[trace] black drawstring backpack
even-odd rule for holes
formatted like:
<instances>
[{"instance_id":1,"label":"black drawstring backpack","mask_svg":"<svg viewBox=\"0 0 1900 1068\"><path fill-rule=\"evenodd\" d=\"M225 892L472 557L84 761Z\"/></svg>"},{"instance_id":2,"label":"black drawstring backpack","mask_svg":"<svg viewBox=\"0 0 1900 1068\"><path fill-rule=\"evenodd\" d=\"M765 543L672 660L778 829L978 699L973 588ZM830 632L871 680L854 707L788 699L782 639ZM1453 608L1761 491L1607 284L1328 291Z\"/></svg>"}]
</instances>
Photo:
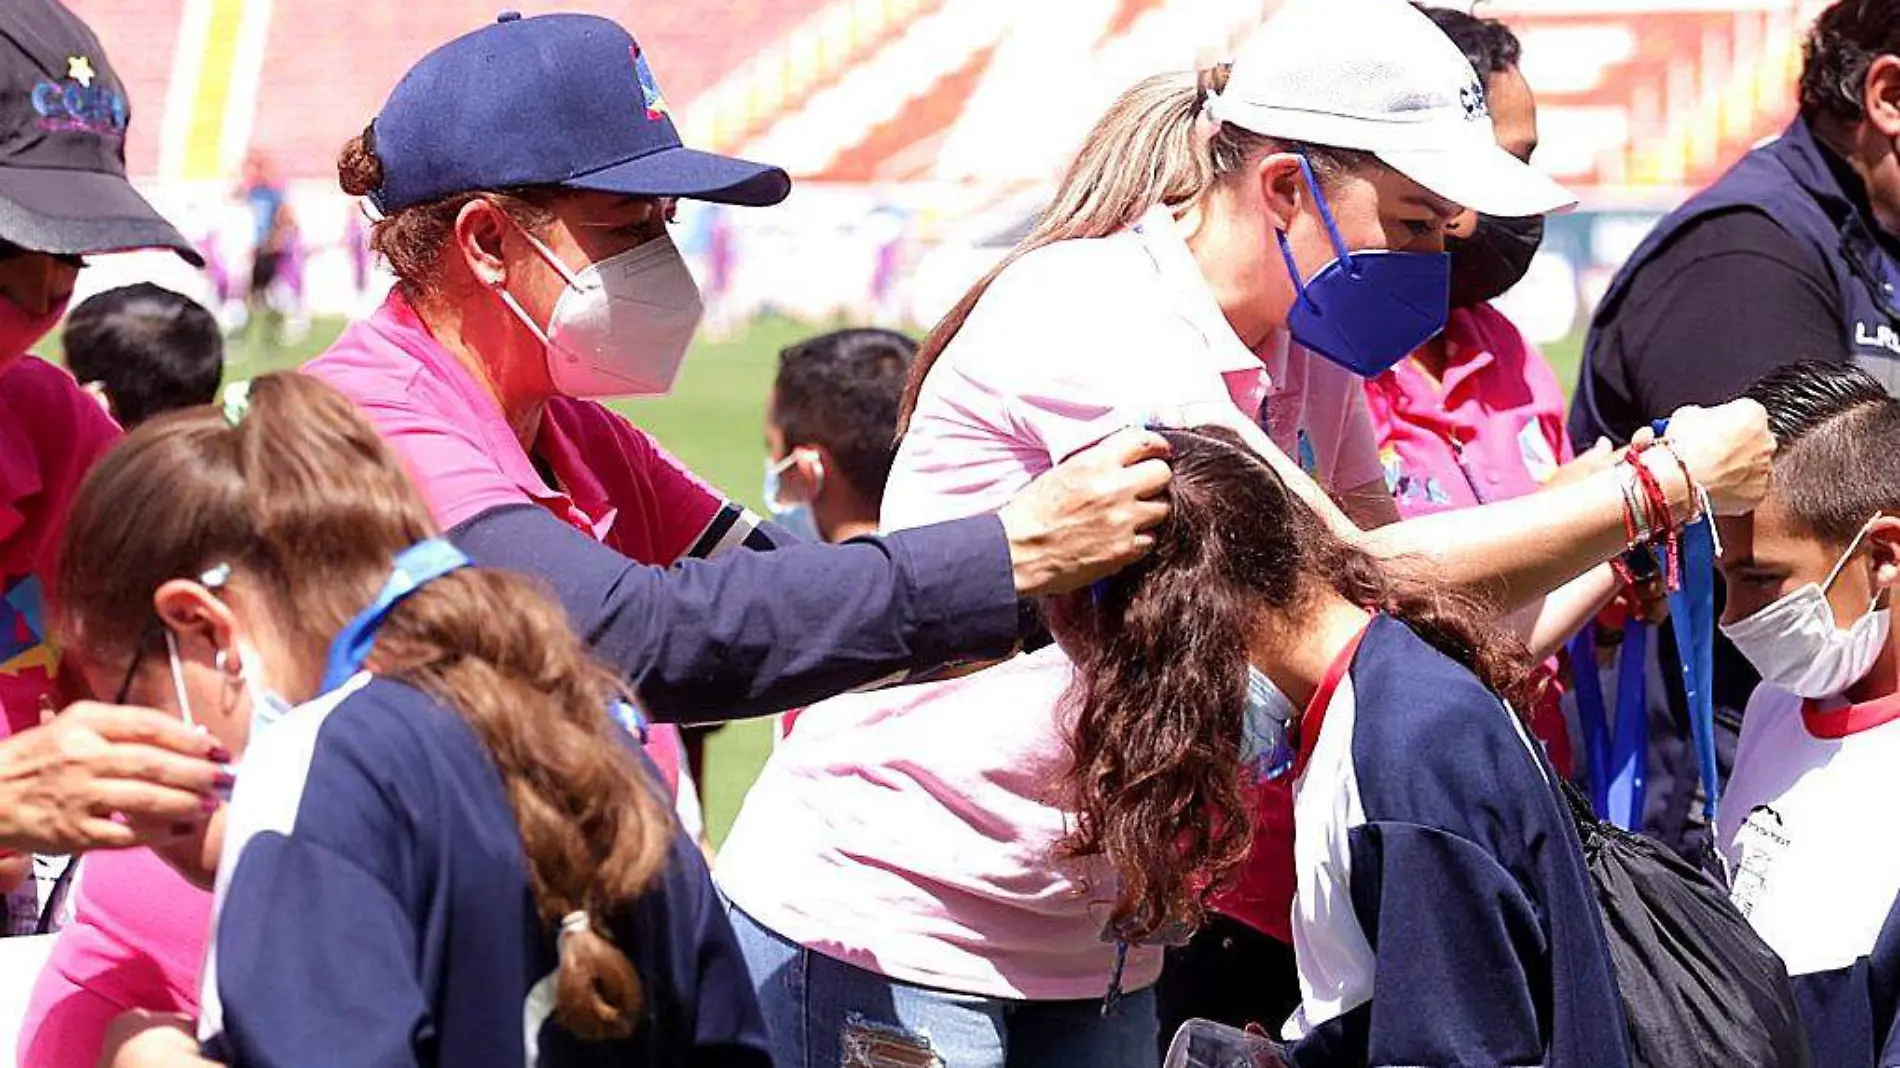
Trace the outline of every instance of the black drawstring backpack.
<instances>
[{"instance_id":1,"label":"black drawstring backpack","mask_svg":"<svg viewBox=\"0 0 1900 1068\"><path fill-rule=\"evenodd\" d=\"M1786 967L1733 906L1723 888L1673 852L1644 837L1597 820L1585 798L1566 782L1563 786L1581 840L1628 1022L1634 1065L1643 1068L1806 1068L1811 1064L1807 1038Z\"/></svg>"}]
</instances>

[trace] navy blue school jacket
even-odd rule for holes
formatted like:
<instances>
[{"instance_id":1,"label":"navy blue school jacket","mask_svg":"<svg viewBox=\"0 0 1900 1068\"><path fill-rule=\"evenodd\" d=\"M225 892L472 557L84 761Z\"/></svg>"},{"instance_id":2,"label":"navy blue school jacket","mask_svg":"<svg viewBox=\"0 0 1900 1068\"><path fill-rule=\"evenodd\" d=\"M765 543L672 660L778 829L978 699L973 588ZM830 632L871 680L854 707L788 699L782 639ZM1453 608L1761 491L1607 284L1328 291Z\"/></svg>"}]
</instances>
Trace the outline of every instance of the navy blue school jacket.
<instances>
[{"instance_id":1,"label":"navy blue school jacket","mask_svg":"<svg viewBox=\"0 0 1900 1068\"><path fill-rule=\"evenodd\" d=\"M1554 777L1515 715L1473 675L1389 616L1374 617L1319 717L1310 709L1301 733L1316 732L1295 787L1297 891L1293 925L1304 1002L1286 1029L1296 1065L1618 1068L1629 1063L1625 1018L1577 833Z\"/></svg>"},{"instance_id":2,"label":"navy blue school jacket","mask_svg":"<svg viewBox=\"0 0 1900 1068\"><path fill-rule=\"evenodd\" d=\"M580 1043L531 1004L530 991L556 968L556 935L536 914L519 834L498 772L476 734L459 714L406 684L359 674L351 683L258 732L245 756L229 813L217 895L213 944L205 970L200 1033L206 1053L231 1065L372 1068L473 1065L528 1068L533 1045L543 1068L714 1066L718 1068L770 1068L763 1022L735 940L695 845L678 835L662 877L612 927L613 940L629 954L645 988L645 1018L630 1040Z\"/></svg>"}]
</instances>

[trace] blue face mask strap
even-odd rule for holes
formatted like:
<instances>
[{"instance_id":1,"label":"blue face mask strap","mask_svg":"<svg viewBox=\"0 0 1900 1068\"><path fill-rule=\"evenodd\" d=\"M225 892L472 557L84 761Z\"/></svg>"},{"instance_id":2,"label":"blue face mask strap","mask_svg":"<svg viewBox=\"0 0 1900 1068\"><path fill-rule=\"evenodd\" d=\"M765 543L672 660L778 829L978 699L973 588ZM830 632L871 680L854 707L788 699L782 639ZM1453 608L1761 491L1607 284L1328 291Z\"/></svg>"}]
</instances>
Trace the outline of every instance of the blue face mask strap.
<instances>
[{"instance_id":1,"label":"blue face mask strap","mask_svg":"<svg viewBox=\"0 0 1900 1068\"><path fill-rule=\"evenodd\" d=\"M472 563L468 557L445 539L433 538L416 543L396 556L390 576L372 603L346 624L331 644L320 692L328 692L341 685L360 670L374 644L376 633L391 611L405 598L433 580Z\"/></svg>"},{"instance_id":2,"label":"blue face mask strap","mask_svg":"<svg viewBox=\"0 0 1900 1068\"><path fill-rule=\"evenodd\" d=\"M1340 231L1315 173L1307 157L1302 155L1298 157L1303 174L1314 193L1315 202L1339 260L1356 275L1353 266L1351 254Z\"/></svg>"},{"instance_id":3,"label":"blue face mask strap","mask_svg":"<svg viewBox=\"0 0 1900 1068\"><path fill-rule=\"evenodd\" d=\"M1298 158L1302 173L1314 194L1315 202L1339 260L1351 275L1358 276L1350 253L1308 158L1301 154ZM1304 279L1293 256L1284 230L1276 229L1276 237L1289 277L1292 281L1299 299L1311 305Z\"/></svg>"}]
</instances>

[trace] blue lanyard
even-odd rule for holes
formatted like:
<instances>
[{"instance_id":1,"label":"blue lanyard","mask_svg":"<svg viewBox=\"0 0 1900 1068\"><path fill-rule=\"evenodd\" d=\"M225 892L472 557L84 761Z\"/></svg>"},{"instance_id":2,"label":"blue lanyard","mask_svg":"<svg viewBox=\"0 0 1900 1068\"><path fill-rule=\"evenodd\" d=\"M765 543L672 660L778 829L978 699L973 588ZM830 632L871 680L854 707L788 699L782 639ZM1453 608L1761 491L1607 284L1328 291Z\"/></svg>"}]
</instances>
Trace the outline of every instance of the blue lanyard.
<instances>
[{"instance_id":1,"label":"blue lanyard","mask_svg":"<svg viewBox=\"0 0 1900 1068\"><path fill-rule=\"evenodd\" d=\"M1677 562L1681 586L1669 593L1671 623L1676 638L1683 679L1685 697L1704 800L1704 815L1711 823L1715 819L1719 786L1714 735L1713 698L1714 586L1715 561L1713 515L1706 515L1681 529L1678 541L1681 557ZM1667 419L1652 424L1658 438L1666 432ZM1656 549L1657 561L1668 570L1664 550Z\"/></svg>"},{"instance_id":2,"label":"blue lanyard","mask_svg":"<svg viewBox=\"0 0 1900 1068\"><path fill-rule=\"evenodd\" d=\"M464 553L444 538L432 538L419 542L396 555L391 573L374 600L343 627L329 649L320 693L327 693L342 685L361 670L373 647L377 631L398 604L429 582L473 563ZM623 698L616 698L608 706L609 718L644 746L648 739L648 721L638 706Z\"/></svg>"},{"instance_id":3,"label":"blue lanyard","mask_svg":"<svg viewBox=\"0 0 1900 1068\"><path fill-rule=\"evenodd\" d=\"M1599 816L1631 830L1640 825L1644 808L1647 762L1647 701L1645 672L1649 627L1633 620L1626 625L1618 667L1617 712L1613 735L1608 724L1600 682L1595 673L1595 628L1589 625L1570 644L1578 712L1594 806ZM1714 736L1713 698L1714 564L1713 517L1705 516L1680 531L1679 588L1669 593L1671 624L1677 642L1691 732L1704 799L1704 816L1714 820L1719 786ZM1665 547L1651 550L1664 574L1669 570ZM1666 420L1653 424L1658 436L1666 431Z\"/></svg>"},{"instance_id":4,"label":"blue lanyard","mask_svg":"<svg viewBox=\"0 0 1900 1068\"><path fill-rule=\"evenodd\" d=\"M1719 786L1714 733L1713 696L1713 592L1714 552L1711 519L1706 517L1684 528L1680 535L1681 557L1680 564L1681 587L1669 595L1670 611L1682 670L1685 696L1704 798L1704 816L1712 822L1716 815Z\"/></svg>"},{"instance_id":5,"label":"blue lanyard","mask_svg":"<svg viewBox=\"0 0 1900 1068\"><path fill-rule=\"evenodd\" d=\"M1593 808L1599 816L1627 829L1639 824L1645 801L1647 741L1647 693L1645 665L1649 627L1633 619L1624 626L1618 661L1615 722L1609 720L1596 663L1597 629L1594 623L1587 624L1569 645L1576 703Z\"/></svg>"},{"instance_id":6,"label":"blue lanyard","mask_svg":"<svg viewBox=\"0 0 1900 1068\"><path fill-rule=\"evenodd\" d=\"M327 693L340 686L360 671L374 645L376 632L398 604L426 584L451 572L473 564L467 556L445 539L430 538L409 547L396 556L390 575L373 601L342 628L330 646L320 692Z\"/></svg>"}]
</instances>

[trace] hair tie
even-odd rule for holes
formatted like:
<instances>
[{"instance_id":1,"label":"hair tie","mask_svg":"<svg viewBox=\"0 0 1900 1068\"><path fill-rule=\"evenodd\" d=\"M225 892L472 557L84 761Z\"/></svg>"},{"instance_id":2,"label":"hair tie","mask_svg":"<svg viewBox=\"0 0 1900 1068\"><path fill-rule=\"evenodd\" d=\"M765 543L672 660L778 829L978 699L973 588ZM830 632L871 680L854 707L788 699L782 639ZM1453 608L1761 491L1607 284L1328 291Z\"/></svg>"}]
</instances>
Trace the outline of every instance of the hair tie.
<instances>
[{"instance_id":1,"label":"hair tie","mask_svg":"<svg viewBox=\"0 0 1900 1068\"><path fill-rule=\"evenodd\" d=\"M1222 100L1221 94L1210 86L1204 92L1200 110L1200 117L1218 128L1224 121L1219 113Z\"/></svg>"},{"instance_id":2,"label":"hair tie","mask_svg":"<svg viewBox=\"0 0 1900 1068\"><path fill-rule=\"evenodd\" d=\"M581 910L576 910L565 915L560 922L560 928L557 937L557 952L569 935L575 935L591 931L592 927L591 915L587 911Z\"/></svg>"},{"instance_id":3,"label":"hair tie","mask_svg":"<svg viewBox=\"0 0 1900 1068\"><path fill-rule=\"evenodd\" d=\"M221 410L224 418L231 427L236 428L248 412L250 403L251 380L241 380L227 385L221 395Z\"/></svg>"}]
</instances>

